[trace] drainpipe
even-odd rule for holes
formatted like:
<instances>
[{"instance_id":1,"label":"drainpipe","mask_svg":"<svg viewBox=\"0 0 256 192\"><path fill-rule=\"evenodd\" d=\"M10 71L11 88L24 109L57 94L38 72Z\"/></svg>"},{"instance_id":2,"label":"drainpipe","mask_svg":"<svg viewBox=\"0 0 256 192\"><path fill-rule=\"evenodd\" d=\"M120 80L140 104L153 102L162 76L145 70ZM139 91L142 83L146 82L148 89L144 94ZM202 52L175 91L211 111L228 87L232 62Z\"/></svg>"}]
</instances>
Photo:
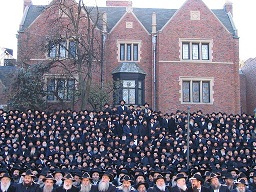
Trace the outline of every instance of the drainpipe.
<instances>
[{"instance_id":1,"label":"drainpipe","mask_svg":"<svg viewBox=\"0 0 256 192\"><path fill-rule=\"evenodd\" d=\"M157 26L156 21L156 14L154 11L152 14L152 38L153 54L153 92L152 90L153 95L152 100L153 98L153 110L156 110L157 106L156 108L156 101L157 97L156 90L156 46L157 42L156 27Z\"/></svg>"},{"instance_id":2,"label":"drainpipe","mask_svg":"<svg viewBox=\"0 0 256 192\"><path fill-rule=\"evenodd\" d=\"M103 27L102 36L101 41L102 39L101 45L102 43L101 50L101 76L100 74L101 78L101 88L103 88L104 84L104 78L103 80L104 72L104 55L105 45L107 34L106 36L107 32L107 14L105 13L103 13Z\"/></svg>"},{"instance_id":3,"label":"drainpipe","mask_svg":"<svg viewBox=\"0 0 256 192\"><path fill-rule=\"evenodd\" d=\"M157 36L155 35L154 34L152 38L153 48L153 110L156 110L156 98L157 100L156 91L156 48Z\"/></svg>"}]
</instances>

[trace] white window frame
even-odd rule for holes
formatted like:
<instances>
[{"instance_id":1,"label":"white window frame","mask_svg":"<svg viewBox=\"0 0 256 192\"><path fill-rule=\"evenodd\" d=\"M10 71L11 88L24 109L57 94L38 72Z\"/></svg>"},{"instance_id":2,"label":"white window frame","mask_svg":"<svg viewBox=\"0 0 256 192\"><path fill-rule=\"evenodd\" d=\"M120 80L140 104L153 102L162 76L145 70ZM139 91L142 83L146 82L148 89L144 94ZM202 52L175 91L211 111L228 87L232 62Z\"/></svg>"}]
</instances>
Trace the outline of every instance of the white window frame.
<instances>
[{"instance_id":1,"label":"white window frame","mask_svg":"<svg viewBox=\"0 0 256 192\"><path fill-rule=\"evenodd\" d=\"M180 93L180 100L181 104L213 104L214 100L213 96L214 94L214 89L213 91L214 83L214 78L212 77L179 77ZM202 86L204 82L209 82L209 89L210 93L209 97L210 101L208 102L203 102L203 86ZM200 100L199 102L195 102L193 96L193 81L194 83L199 82L200 84L199 91L200 96L199 100ZM183 82L189 82L190 84L189 93L190 101L187 101L189 102L183 100L184 95L183 94Z\"/></svg>"},{"instance_id":2,"label":"white window frame","mask_svg":"<svg viewBox=\"0 0 256 192\"><path fill-rule=\"evenodd\" d=\"M140 62L140 53L141 45L141 41L125 41L119 40L118 39L117 44L118 50L117 48L118 54L117 52L118 58L118 62ZM124 59L121 59L121 45L124 45L122 49L124 50L124 56L123 54ZM134 46L137 45L137 52L136 56L137 54L137 59L134 58L134 53L135 51ZM130 49L129 56L130 54L129 58L131 59L128 59L128 48Z\"/></svg>"},{"instance_id":3,"label":"white window frame","mask_svg":"<svg viewBox=\"0 0 256 192\"><path fill-rule=\"evenodd\" d=\"M56 87L58 80L65 80L65 84L63 96L66 98L62 100L65 102L71 102L73 101L72 97L69 101L67 98L68 91L67 87L67 83L68 81L66 80L74 80L74 90L77 90L77 83L78 77L71 77L66 75L52 74L46 74L45 76L44 74L45 89L48 94L48 81L52 79L54 79L55 83L54 84ZM53 100L48 100L47 96L45 98L46 101L50 103L52 102L52 103L56 102L60 102L60 99L59 101L55 95Z\"/></svg>"},{"instance_id":4,"label":"white window frame","mask_svg":"<svg viewBox=\"0 0 256 192\"><path fill-rule=\"evenodd\" d=\"M180 59L181 61L198 62L211 62L212 60L212 49L213 43L211 39L191 39L181 38L183 39L179 39L180 49ZM202 49L206 47L207 47L208 51L208 58L205 58L205 49Z\"/></svg>"}]
</instances>

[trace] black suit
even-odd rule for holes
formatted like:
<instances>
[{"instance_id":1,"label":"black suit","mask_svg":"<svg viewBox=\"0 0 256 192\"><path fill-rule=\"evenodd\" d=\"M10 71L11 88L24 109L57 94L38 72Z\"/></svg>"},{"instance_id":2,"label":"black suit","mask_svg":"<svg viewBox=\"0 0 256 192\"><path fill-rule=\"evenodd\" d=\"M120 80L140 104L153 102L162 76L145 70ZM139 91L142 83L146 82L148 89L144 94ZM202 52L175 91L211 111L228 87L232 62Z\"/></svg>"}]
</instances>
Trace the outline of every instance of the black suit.
<instances>
[{"instance_id":1,"label":"black suit","mask_svg":"<svg viewBox=\"0 0 256 192\"><path fill-rule=\"evenodd\" d=\"M208 192L209 190L209 188L202 186L201 185L201 190L198 192ZM189 186L188 191L189 192L194 192L191 186L190 188Z\"/></svg>"},{"instance_id":2,"label":"black suit","mask_svg":"<svg viewBox=\"0 0 256 192\"><path fill-rule=\"evenodd\" d=\"M151 186L147 191L148 192L162 192L155 184L152 188ZM169 189L166 187L164 192L169 192Z\"/></svg>"},{"instance_id":3,"label":"black suit","mask_svg":"<svg viewBox=\"0 0 256 192\"><path fill-rule=\"evenodd\" d=\"M10 186L7 190L6 192L15 192L15 187L12 185L10 185ZM1 189L0 187L0 192L5 192L1 190Z\"/></svg>"},{"instance_id":4,"label":"black suit","mask_svg":"<svg viewBox=\"0 0 256 192\"><path fill-rule=\"evenodd\" d=\"M221 185L219 189L219 192L230 192L230 191L227 186L223 185ZM209 192L214 192L214 190L211 186L209 189Z\"/></svg>"},{"instance_id":5,"label":"black suit","mask_svg":"<svg viewBox=\"0 0 256 192\"><path fill-rule=\"evenodd\" d=\"M177 186L173 187L170 188L170 192L187 192L188 190L185 191L181 189Z\"/></svg>"}]
</instances>

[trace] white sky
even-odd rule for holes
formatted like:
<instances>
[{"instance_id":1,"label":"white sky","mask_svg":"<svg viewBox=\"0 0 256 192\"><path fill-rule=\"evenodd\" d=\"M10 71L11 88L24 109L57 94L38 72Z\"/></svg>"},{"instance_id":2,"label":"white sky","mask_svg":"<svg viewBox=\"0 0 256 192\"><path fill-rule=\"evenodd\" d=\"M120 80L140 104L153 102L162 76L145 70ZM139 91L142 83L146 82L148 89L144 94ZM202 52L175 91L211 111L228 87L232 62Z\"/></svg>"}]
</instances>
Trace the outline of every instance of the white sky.
<instances>
[{"instance_id":1,"label":"white sky","mask_svg":"<svg viewBox=\"0 0 256 192\"><path fill-rule=\"evenodd\" d=\"M228 0L233 2L233 17L240 39L240 59L245 60L256 57L256 26L255 21L256 17L256 13L255 9L256 5L256 0ZM1 25L0 30L0 48L3 47L9 48L14 50L14 57L16 58L17 43L16 39L16 35L22 18L23 6L23 0L0 0L0 21ZM167 8L172 8L177 9L187 0L133 0L133 7L144 7ZM210 9L222 9L224 5L227 0L203 0ZM32 0L33 4L38 4L43 5L48 4L51 0ZM105 0L85 0L91 2L97 2L98 6L105 6Z\"/></svg>"}]
</instances>

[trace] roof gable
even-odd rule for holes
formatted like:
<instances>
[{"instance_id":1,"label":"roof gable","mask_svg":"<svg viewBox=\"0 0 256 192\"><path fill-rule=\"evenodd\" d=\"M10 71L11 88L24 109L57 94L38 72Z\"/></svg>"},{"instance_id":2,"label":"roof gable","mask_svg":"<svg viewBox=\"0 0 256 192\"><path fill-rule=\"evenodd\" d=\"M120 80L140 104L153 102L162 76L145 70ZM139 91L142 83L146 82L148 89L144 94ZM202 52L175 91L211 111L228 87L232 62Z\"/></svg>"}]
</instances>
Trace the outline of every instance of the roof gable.
<instances>
[{"instance_id":1,"label":"roof gable","mask_svg":"<svg viewBox=\"0 0 256 192\"><path fill-rule=\"evenodd\" d=\"M224 9L216 9L210 10L205 4L202 0L197 1L193 0L187 0L180 9L171 9L149 8L133 8L133 13L148 32L151 33L152 27L152 14L156 12L157 26L157 31L162 30L170 21L174 17L178 14L179 11L183 9L183 7L192 2L199 2L211 12L220 22L227 30L227 31L236 36L236 30L232 24L230 18ZM126 7L98 7L99 13L107 13L107 29L109 33L113 28L120 20L126 13ZM23 31L30 26L37 17L46 9L47 5L31 5L28 10L26 14L23 22L21 25L20 31ZM92 9L92 20L94 20L94 16L97 15L97 9ZM102 30L102 21L99 21L97 27Z\"/></svg>"}]
</instances>

